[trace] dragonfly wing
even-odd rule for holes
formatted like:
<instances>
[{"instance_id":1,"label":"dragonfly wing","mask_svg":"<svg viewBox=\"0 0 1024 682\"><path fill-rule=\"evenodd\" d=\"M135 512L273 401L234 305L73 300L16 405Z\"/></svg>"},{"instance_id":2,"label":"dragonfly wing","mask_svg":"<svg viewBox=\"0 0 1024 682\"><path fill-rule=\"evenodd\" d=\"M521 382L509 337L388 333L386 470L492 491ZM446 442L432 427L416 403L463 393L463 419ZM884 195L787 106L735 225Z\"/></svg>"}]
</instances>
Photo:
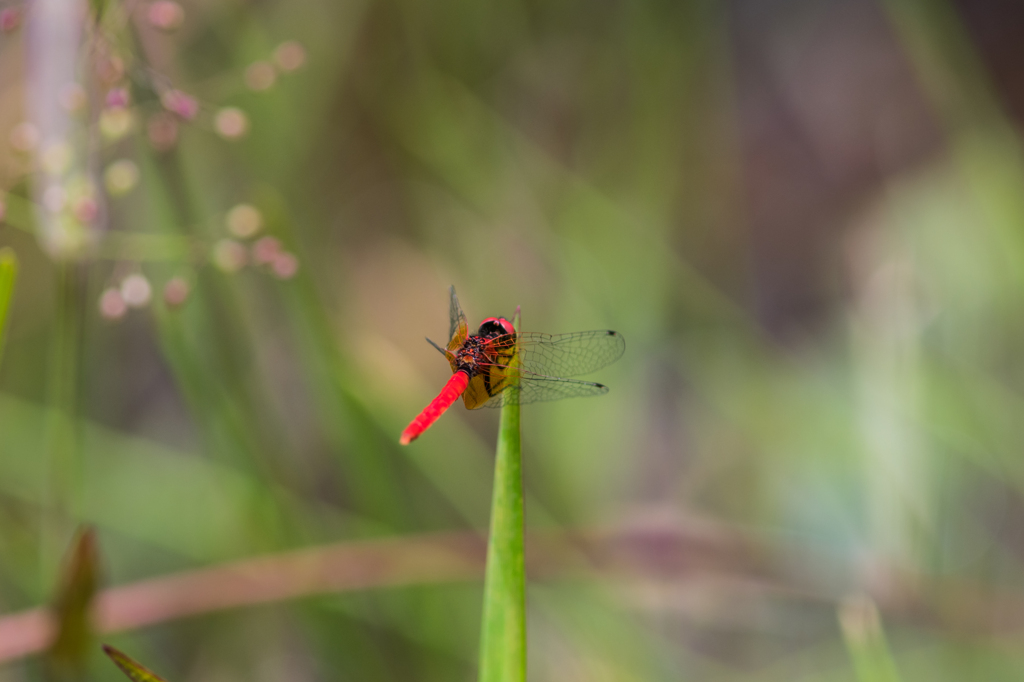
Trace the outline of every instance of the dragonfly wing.
<instances>
[{"instance_id":1,"label":"dragonfly wing","mask_svg":"<svg viewBox=\"0 0 1024 682\"><path fill-rule=\"evenodd\" d=\"M518 334L519 356L523 374L550 378L578 376L593 372L618 360L624 352L625 344L623 336L617 332L609 330L597 330L554 335L542 333L528 332Z\"/></svg>"},{"instance_id":2,"label":"dragonfly wing","mask_svg":"<svg viewBox=\"0 0 1024 682\"><path fill-rule=\"evenodd\" d=\"M467 319L459 303L453 284L450 288L450 327L448 349L454 351L461 347L468 337L469 333Z\"/></svg>"},{"instance_id":3,"label":"dragonfly wing","mask_svg":"<svg viewBox=\"0 0 1024 682\"><path fill-rule=\"evenodd\" d=\"M526 404L559 400L569 398L597 396L608 392L609 388L603 384L578 380L523 373L518 387L508 386L496 394L482 406L490 408L501 407L506 404Z\"/></svg>"}]
</instances>

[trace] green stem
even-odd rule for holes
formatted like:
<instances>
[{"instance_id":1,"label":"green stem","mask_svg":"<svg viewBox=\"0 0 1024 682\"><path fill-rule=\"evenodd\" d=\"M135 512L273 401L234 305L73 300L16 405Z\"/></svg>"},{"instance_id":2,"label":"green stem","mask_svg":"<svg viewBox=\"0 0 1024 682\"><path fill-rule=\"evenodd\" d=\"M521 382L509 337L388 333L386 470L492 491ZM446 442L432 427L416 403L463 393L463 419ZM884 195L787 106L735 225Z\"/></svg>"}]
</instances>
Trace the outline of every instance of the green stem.
<instances>
[{"instance_id":1,"label":"green stem","mask_svg":"<svg viewBox=\"0 0 1024 682\"><path fill-rule=\"evenodd\" d=\"M47 397L49 411L46 429L46 479L43 493L44 505L48 510L44 517L41 550L42 570L40 574L42 589L49 590L56 579L56 572L75 524L74 517L78 511L80 470L76 414L78 402L81 341L83 325L82 289L79 266L70 261L56 264L56 281L57 295L50 344Z\"/></svg>"},{"instance_id":2,"label":"green stem","mask_svg":"<svg viewBox=\"0 0 1024 682\"><path fill-rule=\"evenodd\" d=\"M6 322L18 269L18 261L14 251L9 248L0 249L0 357L2 357L6 328Z\"/></svg>"},{"instance_id":3,"label":"green stem","mask_svg":"<svg viewBox=\"0 0 1024 682\"><path fill-rule=\"evenodd\" d=\"M520 408L517 401L503 406L500 420L492 504L492 511L485 580L479 682L523 682L526 678L525 578L523 496L520 422Z\"/></svg>"}]
</instances>

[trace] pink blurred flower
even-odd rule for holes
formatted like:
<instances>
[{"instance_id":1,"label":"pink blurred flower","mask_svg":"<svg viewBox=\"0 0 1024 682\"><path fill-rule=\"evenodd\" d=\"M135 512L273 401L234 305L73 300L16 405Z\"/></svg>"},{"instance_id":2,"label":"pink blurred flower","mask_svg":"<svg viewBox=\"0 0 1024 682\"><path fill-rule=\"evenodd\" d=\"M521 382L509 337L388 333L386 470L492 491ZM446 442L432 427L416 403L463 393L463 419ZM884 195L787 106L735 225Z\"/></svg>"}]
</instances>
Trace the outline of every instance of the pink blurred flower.
<instances>
[{"instance_id":1,"label":"pink blurred flower","mask_svg":"<svg viewBox=\"0 0 1024 682\"><path fill-rule=\"evenodd\" d=\"M279 240L271 236L266 236L257 240L252 247L252 259L255 264L260 265L266 265L271 264L274 260L282 251L281 245Z\"/></svg>"},{"instance_id":2,"label":"pink blurred flower","mask_svg":"<svg viewBox=\"0 0 1024 682\"><path fill-rule=\"evenodd\" d=\"M244 76L244 80L247 87L254 91L264 91L272 87L276 80L276 71L271 63L264 61L258 61L251 64L246 70Z\"/></svg>"},{"instance_id":3,"label":"pink blurred flower","mask_svg":"<svg viewBox=\"0 0 1024 682\"><path fill-rule=\"evenodd\" d=\"M121 294L120 290L116 288L108 288L102 294L99 301L99 306L100 314L105 318L109 320L117 320L124 316L127 311L128 307Z\"/></svg>"},{"instance_id":4,"label":"pink blurred flower","mask_svg":"<svg viewBox=\"0 0 1024 682\"><path fill-rule=\"evenodd\" d=\"M180 27L184 20L184 11L181 5L171 0L158 0L150 5L148 13L148 19L151 25L157 28L168 31L176 29Z\"/></svg>"},{"instance_id":5,"label":"pink blurred flower","mask_svg":"<svg viewBox=\"0 0 1024 682\"><path fill-rule=\"evenodd\" d=\"M22 17L21 9L16 7L11 7L0 10L0 31L5 33L14 31L21 25Z\"/></svg>"},{"instance_id":6,"label":"pink blurred flower","mask_svg":"<svg viewBox=\"0 0 1024 682\"><path fill-rule=\"evenodd\" d=\"M271 269L276 277L283 280L290 279L297 273L299 265L297 257L291 253L285 252L281 252L276 256L271 264Z\"/></svg>"},{"instance_id":7,"label":"pink blurred flower","mask_svg":"<svg viewBox=\"0 0 1024 682\"><path fill-rule=\"evenodd\" d=\"M164 92L161 96L161 101L164 107L169 111L176 114L186 120L193 120L198 113L199 109L198 101L193 97L179 90L172 89Z\"/></svg>"},{"instance_id":8,"label":"pink blurred flower","mask_svg":"<svg viewBox=\"0 0 1024 682\"><path fill-rule=\"evenodd\" d=\"M280 70L286 72L294 71L305 64L306 54L304 47L297 41L286 41L278 46L274 51L273 55L274 61Z\"/></svg>"},{"instance_id":9,"label":"pink blurred flower","mask_svg":"<svg viewBox=\"0 0 1024 682\"><path fill-rule=\"evenodd\" d=\"M99 213L99 205L92 197L84 197L74 202L73 212L76 219L85 224L89 224L95 221Z\"/></svg>"},{"instance_id":10,"label":"pink blurred flower","mask_svg":"<svg viewBox=\"0 0 1024 682\"><path fill-rule=\"evenodd\" d=\"M122 108L127 107L130 103L130 94L128 89L123 87L118 87L108 90L105 100L107 107L114 108Z\"/></svg>"},{"instance_id":11,"label":"pink blurred flower","mask_svg":"<svg viewBox=\"0 0 1024 682\"><path fill-rule=\"evenodd\" d=\"M247 132L249 124L248 119L243 111L234 107L226 107L217 112L214 123L215 128L218 134L226 139L236 139L241 137Z\"/></svg>"},{"instance_id":12,"label":"pink blurred flower","mask_svg":"<svg viewBox=\"0 0 1024 682\"><path fill-rule=\"evenodd\" d=\"M183 305L186 301L190 292L188 283L182 277L174 277L165 284L163 292L164 300L167 306L174 308Z\"/></svg>"}]
</instances>

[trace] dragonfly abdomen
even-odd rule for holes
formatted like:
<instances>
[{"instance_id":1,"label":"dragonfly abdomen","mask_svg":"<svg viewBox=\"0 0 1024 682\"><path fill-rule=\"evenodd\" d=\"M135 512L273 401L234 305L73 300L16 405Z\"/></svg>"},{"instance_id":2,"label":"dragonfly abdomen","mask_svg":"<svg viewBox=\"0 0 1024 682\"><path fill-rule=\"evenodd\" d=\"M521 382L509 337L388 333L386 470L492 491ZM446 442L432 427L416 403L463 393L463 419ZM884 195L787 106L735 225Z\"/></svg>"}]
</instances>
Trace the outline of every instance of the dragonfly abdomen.
<instances>
[{"instance_id":1,"label":"dragonfly abdomen","mask_svg":"<svg viewBox=\"0 0 1024 682\"><path fill-rule=\"evenodd\" d=\"M400 439L400 444L406 445L414 440L432 425L453 403L457 401L466 389L469 382L469 374L464 370L459 370L453 374L437 397L415 418L403 432Z\"/></svg>"}]
</instances>

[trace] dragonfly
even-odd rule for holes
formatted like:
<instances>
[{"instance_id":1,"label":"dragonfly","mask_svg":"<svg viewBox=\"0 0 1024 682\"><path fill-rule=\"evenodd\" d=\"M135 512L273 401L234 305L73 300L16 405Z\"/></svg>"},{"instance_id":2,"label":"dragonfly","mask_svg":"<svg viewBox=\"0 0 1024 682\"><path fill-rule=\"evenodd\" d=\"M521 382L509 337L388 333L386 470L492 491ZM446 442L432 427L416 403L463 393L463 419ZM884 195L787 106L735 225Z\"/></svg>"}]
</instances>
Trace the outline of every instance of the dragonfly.
<instances>
[{"instance_id":1,"label":"dragonfly","mask_svg":"<svg viewBox=\"0 0 1024 682\"><path fill-rule=\"evenodd\" d=\"M400 443L406 445L420 436L461 396L467 409L549 401L606 394L609 389L604 384L567 378L591 373L618 360L626 350L623 335L610 329L559 334L518 332L509 319L491 317L483 320L475 334L471 334L453 285L450 289L450 320L449 341L445 349L426 338L449 361L453 374L441 391L401 434Z\"/></svg>"}]
</instances>

